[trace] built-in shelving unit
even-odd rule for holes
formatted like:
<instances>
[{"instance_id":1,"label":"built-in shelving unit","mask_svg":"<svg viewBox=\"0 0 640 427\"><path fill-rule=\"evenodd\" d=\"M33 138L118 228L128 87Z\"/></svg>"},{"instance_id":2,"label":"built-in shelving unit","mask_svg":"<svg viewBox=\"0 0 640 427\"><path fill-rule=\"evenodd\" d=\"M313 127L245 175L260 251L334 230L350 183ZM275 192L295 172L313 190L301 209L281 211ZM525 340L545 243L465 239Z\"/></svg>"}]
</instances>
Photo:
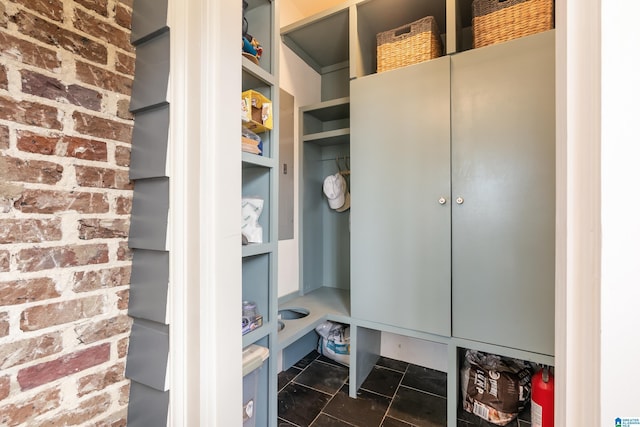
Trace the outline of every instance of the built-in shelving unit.
<instances>
[{"instance_id":1,"label":"built-in shelving unit","mask_svg":"<svg viewBox=\"0 0 640 427\"><path fill-rule=\"evenodd\" d=\"M273 128L258 134L262 141L262 155L242 152L242 198L260 198L264 204L258 222L262 230L262 243L249 243L242 246L242 301L237 301L238 306L244 301L254 302L263 320L262 326L244 334L242 341L243 347L256 344L269 349L269 356L257 374L256 406L254 410L255 424L259 426L267 426L276 425L277 414L276 403L277 364L275 347L277 330L277 301L278 177L278 104L279 100L278 73L278 45L275 32L278 27L278 0L249 0L244 14L248 24L247 32L259 42L263 49L263 53L257 64L243 56L242 61L242 91L251 90L258 92L272 102ZM240 149L240 135L238 135L238 149Z\"/></svg>"},{"instance_id":2,"label":"built-in shelving unit","mask_svg":"<svg viewBox=\"0 0 640 427\"><path fill-rule=\"evenodd\" d=\"M300 195L299 218L300 235L300 296L280 304L280 309L307 309L310 315L300 319L282 320L283 328L278 335L278 348L283 351L283 365L285 369L306 353L317 340L313 328L326 319L351 325L350 393L353 397L380 354L381 333L391 333L444 345L448 347L448 393L447 426L457 426L460 355L467 348L550 365L554 365L553 350L548 347L549 337L548 322L544 321L544 331L531 331L532 341L539 343L544 335L545 346L522 345L526 339L509 341L506 336L513 331L512 324L502 342L502 334L492 343L472 335L456 336L461 324L454 319L455 313L449 313L438 328L397 326L388 316L382 321L353 315L356 306L367 303L353 299L366 297L366 288L354 293L355 279L350 260L357 255L353 248L365 245L386 245L382 230L370 229L370 235L359 233L356 243L351 238L350 215L330 210L322 193L322 179L340 169L339 162L367 149L363 144L363 123L367 123L375 137L376 128L394 126L387 118L376 114L376 97L355 99L352 89L360 79L377 79L376 60L376 34L399 27L427 16L435 18L447 57L439 60L445 78L441 79L446 98L442 120L446 128L446 150L461 126L450 123L452 109L459 124L464 122L464 96L454 99L449 92L457 86L450 80L457 75L452 69L465 63L461 58L474 48L472 25L472 0L349 0L342 4L281 28L282 41L321 76L321 103L299 108ZM505 43L504 49L486 49L486 61L500 61L505 55L522 54L522 64L530 57L541 63L541 75L548 75L548 56L528 56L528 50L553 49L553 32L524 41L514 40ZM451 182L447 181L447 189L440 198L434 198L435 209L442 208L450 219L454 216L452 205L471 204L453 195ZM545 295L553 297L553 279L548 277L549 260L543 256L537 272L544 283ZM456 278L444 278L448 293L442 306L450 309L452 296L458 295L454 310L460 303L460 287L452 292ZM436 102L415 82L415 109L420 110L420 102ZM406 167L419 167L420 159L407 156ZM478 134L491 134L491 123L478 127ZM411 188L419 192L414 181L407 186L393 187L400 192ZM397 206L397 223L403 223L403 206ZM509 297L522 293L525 286L518 284ZM554 86L544 79L541 83L542 91ZM354 174L376 173L360 168ZM420 121L420 112L412 111L415 121ZM429 128L412 133L416 139ZM447 156L445 168L454 168ZM390 135L388 142L390 150L395 143ZM549 110L547 100L543 98L544 109ZM554 127L545 116L545 126ZM543 246L547 248L548 240L545 233ZM481 88L483 84L481 76L476 76ZM360 191L354 198L357 202L362 196ZM544 212L554 208L544 204ZM361 210L356 220L364 219ZM499 83L494 90L503 90ZM458 155L454 145L451 153ZM354 110L358 108L356 123ZM546 146L550 140L544 135ZM537 104L532 109L540 112ZM389 168L383 173L394 173ZM391 82L392 78L378 81ZM356 137L359 145L355 150Z\"/></svg>"}]
</instances>

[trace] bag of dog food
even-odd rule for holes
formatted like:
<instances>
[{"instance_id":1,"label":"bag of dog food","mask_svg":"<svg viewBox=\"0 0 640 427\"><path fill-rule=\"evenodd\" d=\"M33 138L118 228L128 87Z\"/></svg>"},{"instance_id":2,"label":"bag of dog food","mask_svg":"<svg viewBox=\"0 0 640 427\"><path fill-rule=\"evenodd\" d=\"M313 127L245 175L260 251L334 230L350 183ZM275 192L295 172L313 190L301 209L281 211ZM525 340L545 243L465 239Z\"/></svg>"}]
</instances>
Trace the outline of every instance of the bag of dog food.
<instances>
[{"instance_id":1,"label":"bag of dog food","mask_svg":"<svg viewBox=\"0 0 640 427\"><path fill-rule=\"evenodd\" d=\"M485 420L497 425L504 426L516 418L530 400L531 392L531 380L535 368L528 362L470 350L466 350L465 358L460 376L464 410L474 414Z\"/></svg>"}]
</instances>

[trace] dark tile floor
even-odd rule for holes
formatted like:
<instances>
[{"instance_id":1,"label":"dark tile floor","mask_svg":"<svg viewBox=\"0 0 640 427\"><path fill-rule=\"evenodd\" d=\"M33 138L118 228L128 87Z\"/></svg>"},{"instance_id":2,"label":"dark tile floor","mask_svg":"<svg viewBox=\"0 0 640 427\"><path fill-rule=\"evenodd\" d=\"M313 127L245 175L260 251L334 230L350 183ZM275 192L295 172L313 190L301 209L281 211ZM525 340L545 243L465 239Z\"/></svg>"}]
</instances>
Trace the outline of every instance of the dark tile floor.
<instances>
[{"instance_id":1,"label":"dark tile floor","mask_svg":"<svg viewBox=\"0 0 640 427\"><path fill-rule=\"evenodd\" d=\"M356 400L348 397L348 368L313 351L292 367L278 375L278 427L421 427L446 426L447 405L446 400L447 379L445 373L388 358L381 357L359 391ZM457 423L459 427L479 426L484 427L496 426L460 409ZM509 424L508 427L531 427L529 411L525 411L525 415Z\"/></svg>"}]
</instances>

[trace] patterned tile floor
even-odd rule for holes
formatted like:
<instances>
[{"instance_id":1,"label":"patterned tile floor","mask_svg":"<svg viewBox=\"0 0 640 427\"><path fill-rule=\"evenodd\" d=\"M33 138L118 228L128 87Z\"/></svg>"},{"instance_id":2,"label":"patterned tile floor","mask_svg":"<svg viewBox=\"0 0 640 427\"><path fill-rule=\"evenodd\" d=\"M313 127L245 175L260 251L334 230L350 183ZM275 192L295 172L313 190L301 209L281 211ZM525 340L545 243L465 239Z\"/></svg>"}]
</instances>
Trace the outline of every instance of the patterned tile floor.
<instances>
[{"instance_id":1,"label":"patterned tile floor","mask_svg":"<svg viewBox=\"0 0 640 427\"><path fill-rule=\"evenodd\" d=\"M387 358L381 357L359 391L356 400L348 397L348 368L313 351L288 370L278 374L278 427L419 427L446 426L446 392L447 384L446 373ZM459 427L479 426L484 427L495 426L473 415L460 410L457 423ZM524 415L510 423L507 427L531 427L529 411L525 411Z\"/></svg>"}]
</instances>

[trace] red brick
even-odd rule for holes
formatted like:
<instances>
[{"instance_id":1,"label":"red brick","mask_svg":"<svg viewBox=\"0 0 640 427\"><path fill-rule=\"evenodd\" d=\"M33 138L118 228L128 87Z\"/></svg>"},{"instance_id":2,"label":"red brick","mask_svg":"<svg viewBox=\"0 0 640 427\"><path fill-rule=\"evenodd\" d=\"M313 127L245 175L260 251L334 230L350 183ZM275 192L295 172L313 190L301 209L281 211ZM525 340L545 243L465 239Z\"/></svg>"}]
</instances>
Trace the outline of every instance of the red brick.
<instances>
[{"instance_id":1,"label":"red brick","mask_svg":"<svg viewBox=\"0 0 640 427\"><path fill-rule=\"evenodd\" d=\"M132 259L132 250L128 247L128 243L126 242L121 242L117 251L117 260L120 261L131 261Z\"/></svg>"},{"instance_id":2,"label":"red brick","mask_svg":"<svg viewBox=\"0 0 640 427\"><path fill-rule=\"evenodd\" d=\"M115 20L118 25L129 30L131 29L132 11L131 7L127 7L120 4L115 4Z\"/></svg>"},{"instance_id":3,"label":"red brick","mask_svg":"<svg viewBox=\"0 0 640 427\"><path fill-rule=\"evenodd\" d=\"M78 397L81 397L93 392L103 390L108 387L124 380L124 363L118 363L98 373L85 376L78 379Z\"/></svg>"},{"instance_id":4,"label":"red brick","mask_svg":"<svg viewBox=\"0 0 640 427\"><path fill-rule=\"evenodd\" d=\"M118 100L117 105L117 117L127 120L133 120L134 116L129 110L130 106L130 100L127 98L123 99Z\"/></svg>"},{"instance_id":5,"label":"red brick","mask_svg":"<svg viewBox=\"0 0 640 427\"><path fill-rule=\"evenodd\" d=\"M8 23L8 17L6 13L5 2L0 2L0 27L2 27L6 28Z\"/></svg>"},{"instance_id":6,"label":"red brick","mask_svg":"<svg viewBox=\"0 0 640 427\"><path fill-rule=\"evenodd\" d=\"M4 313L0 313L0 338L4 337L9 335L10 329L9 317L7 312L2 312Z\"/></svg>"},{"instance_id":7,"label":"red brick","mask_svg":"<svg viewBox=\"0 0 640 427\"><path fill-rule=\"evenodd\" d=\"M32 425L35 418L43 414L59 407L61 403L61 393L59 389L50 389L41 392L34 396L25 396L24 400L18 403L13 403L0 407L0 425L5 426Z\"/></svg>"},{"instance_id":8,"label":"red brick","mask_svg":"<svg viewBox=\"0 0 640 427\"><path fill-rule=\"evenodd\" d=\"M83 6L88 9L96 12L101 15L106 17L108 14L108 0L73 0L78 4Z\"/></svg>"},{"instance_id":9,"label":"red brick","mask_svg":"<svg viewBox=\"0 0 640 427\"><path fill-rule=\"evenodd\" d=\"M76 332L77 338L82 344L89 344L104 340L113 336L124 334L130 332L132 320L127 315L122 315L113 318L97 321L91 319L87 322L75 327L74 330Z\"/></svg>"},{"instance_id":10,"label":"red brick","mask_svg":"<svg viewBox=\"0 0 640 427\"><path fill-rule=\"evenodd\" d=\"M9 148L9 130L7 126L1 125L0 126L0 149L5 149Z\"/></svg>"},{"instance_id":11,"label":"red brick","mask_svg":"<svg viewBox=\"0 0 640 427\"><path fill-rule=\"evenodd\" d=\"M10 378L7 374L6 376L0 377L0 401L3 400L9 396L10 390Z\"/></svg>"},{"instance_id":12,"label":"red brick","mask_svg":"<svg viewBox=\"0 0 640 427\"><path fill-rule=\"evenodd\" d=\"M79 403L71 410L65 411L54 417L33 426L34 427L68 426L75 425L80 425L87 426L92 419L105 413L110 408L111 400L109 393L104 393L98 396L91 397Z\"/></svg>"},{"instance_id":13,"label":"red brick","mask_svg":"<svg viewBox=\"0 0 640 427\"><path fill-rule=\"evenodd\" d=\"M20 11L11 18L17 25L18 29L22 34L26 35L46 44L61 48L87 59L98 63L107 64L107 49L104 44L88 39L83 35L66 29L36 16L25 11Z\"/></svg>"},{"instance_id":14,"label":"red brick","mask_svg":"<svg viewBox=\"0 0 640 427\"><path fill-rule=\"evenodd\" d=\"M100 420L90 427L127 427L127 412L126 408L117 412L105 419Z\"/></svg>"},{"instance_id":15,"label":"red brick","mask_svg":"<svg viewBox=\"0 0 640 427\"><path fill-rule=\"evenodd\" d=\"M126 6L132 9L134 0L119 0L119 4L125 5Z\"/></svg>"},{"instance_id":16,"label":"red brick","mask_svg":"<svg viewBox=\"0 0 640 427\"><path fill-rule=\"evenodd\" d=\"M55 184L61 179L64 168L59 164L50 162L35 160L25 160L13 157L5 156L0 156L0 179L4 181L15 182L23 182L49 184Z\"/></svg>"},{"instance_id":17,"label":"red brick","mask_svg":"<svg viewBox=\"0 0 640 427\"><path fill-rule=\"evenodd\" d=\"M51 71L58 70L61 66L61 60L59 59L56 51L13 36L0 31L0 52L4 57L46 70Z\"/></svg>"},{"instance_id":18,"label":"red brick","mask_svg":"<svg viewBox=\"0 0 640 427\"><path fill-rule=\"evenodd\" d=\"M130 56L124 53L120 52L116 52L115 70L119 72L130 76L134 76L135 70L135 56Z\"/></svg>"},{"instance_id":19,"label":"red brick","mask_svg":"<svg viewBox=\"0 0 640 427\"><path fill-rule=\"evenodd\" d=\"M99 238L125 238L128 236L129 228L129 221L124 219L81 219L79 222L79 238L82 240L87 240Z\"/></svg>"},{"instance_id":20,"label":"red brick","mask_svg":"<svg viewBox=\"0 0 640 427\"><path fill-rule=\"evenodd\" d=\"M8 79L6 69L4 65L0 64L0 89L7 90L8 88Z\"/></svg>"},{"instance_id":21,"label":"red brick","mask_svg":"<svg viewBox=\"0 0 640 427\"><path fill-rule=\"evenodd\" d=\"M22 151L46 155L52 155L56 153L56 149L61 139L61 135L49 136L45 136L26 131L17 131L17 148Z\"/></svg>"},{"instance_id":22,"label":"red brick","mask_svg":"<svg viewBox=\"0 0 640 427\"><path fill-rule=\"evenodd\" d=\"M16 256L17 265L19 270L25 272L39 271L56 268L63 268L75 266L98 264L109 262L108 247L106 244L96 244L94 245L85 245L44 248L39 247L20 250Z\"/></svg>"},{"instance_id":23,"label":"red brick","mask_svg":"<svg viewBox=\"0 0 640 427\"><path fill-rule=\"evenodd\" d=\"M116 198L116 214L121 215L128 215L131 213L132 203L132 197L120 196Z\"/></svg>"},{"instance_id":24,"label":"red brick","mask_svg":"<svg viewBox=\"0 0 640 427\"><path fill-rule=\"evenodd\" d=\"M117 307L120 310L126 310L128 309L129 299L129 294L130 294L128 289L120 291L118 291L116 295L118 296Z\"/></svg>"},{"instance_id":25,"label":"red brick","mask_svg":"<svg viewBox=\"0 0 640 427\"><path fill-rule=\"evenodd\" d=\"M67 136L59 134L44 136L28 131L18 131L17 138L17 148L22 151L48 155L62 155L86 160L107 161L108 157L107 152L107 145L105 142L77 137Z\"/></svg>"},{"instance_id":26,"label":"red brick","mask_svg":"<svg viewBox=\"0 0 640 427\"><path fill-rule=\"evenodd\" d=\"M129 147L123 146L116 146L115 153L115 159L118 166L126 167L130 166L130 159L131 151Z\"/></svg>"},{"instance_id":27,"label":"red brick","mask_svg":"<svg viewBox=\"0 0 640 427\"><path fill-rule=\"evenodd\" d=\"M0 250L0 272L6 272L10 271L10 252L6 250Z\"/></svg>"},{"instance_id":28,"label":"red brick","mask_svg":"<svg viewBox=\"0 0 640 427\"><path fill-rule=\"evenodd\" d=\"M85 187L105 188L116 189L129 190L133 189L133 185L128 176L128 170L117 170L105 168L100 168L89 166L78 166L75 167L76 171L76 180L79 185Z\"/></svg>"},{"instance_id":29,"label":"red brick","mask_svg":"<svg viewBox=\"0 0 640 427\"><path fill-rule=\"evenodd\" d=\"M58 119L58 112L57 108L38 103L27 101L19 101L12 98L0 97L0 119L28 125L38 126L43 128L61 130L63 125Z\"/></svg>"},{"instance_id":30,"label":"red brick","mask_svg":"<svg viewBox=\"0 0 640 427\"><path fill-rule=\"evenodd\" d=\"M60 102L62 100L72 104L96 111L100 111L102 99L102 95L95 90L83 87L76 84L66 85L58 79L28 70L22 70L21 74L22 78L22 92Z\"/></svg>"},{"instance_id":31,"label":"red brick","mask_svg":"<svg viewBox=\"0 0 640 427\"><path fill-rule=\"evenodd\" d=\"M130 42L130 37L129 33L105 20L85 12L82 9L76 8L75 12L74 27L82 32L105 42L109 45L111 45L127 51L133 52L133 48Z\"/></svg>"},{"instance_id":32,"label":"red brick","mask_svg":"<svg viewBox=\"0 0 640 427\"><path fill-rule=\"evenodd\" d=\"M52 361L46 362L20 370L18 373L17 378L22 391L28 390L33 388L79 372L103 363L109 360L110 350L110 343L101 344L101 345L71 353Z\"/></svg>"},{"instance_id":33,"label":"red brick","mask_svg":"<svg viewBox=\"0 0 640 427\"><path fill-rule=\"evenodd\" d=\"M32 338L9 342L0 347L0 368L5 369L20 365L50 356L59 353L63 350L63 338L61 333L57 332L56 333L48 334Z\"/></svg>"},{"instance_id":34,"label":"red brick","mask_svg":"<svg viewBox=\"0 0 640 427\"><path fill-rule=\"evenodd\" d=\"M117 348L118 358L125 358L128 352L129 339L128 337L120 339L117 344Z\"/></svg>"},{"instance_id":35,"label":"red brick","mask_svg":"<svg viewBox=\"0 0 640 427\"><path fill-rule=\"evenodd\" d=\"M36 213L47 214L68 211L75 211L88 214L93 213L105 213L109 211L109 203L106 195L100 193L52 191L25 189L20 197L14 202L14 208L24 213Z\"/></svg>"},{"instance_id":36,"label":"red brick","mask_svg":"<svg viewBox=\"0 0 640 427\"><path fill-rule=\"evenodd\" d=\"M0 306L4 306L17 305L59 297L60 293L56 290L55 283L51 278L45 277L33 279L17 280L4 282L0 282Z\"/></svg>"},{"instance_id":37,"label":"red brick","mask_svg":"<svg viewBox=\"0 0 640 427\"><path fill-rule=\"evenodd\" d=\"M132 79L112 72L100 67L79 61L76 64L76 77L81 81L87 84L95 86L106 90L123 94L129 96L131 92L133 81Z\"/></svg>"},{"instance_id":38,"label":"red brick","mask_svg":"<svg viewBox=\"0 0 640 427\"><path fill-rule=\"evenodd\" d=\"M61 220L58 218L50 219L0 219L0 244L21 243L35 243L45 241L56 241L62 239Z\"/></svg>"},{"instance_id":39,"label":"red brick","mask_svg":"<svg viewBox=\"0 0 640 427\"><path fill-rule=\"evenodd\" d=\"M22 5L37 13L46 17L52 20L58 21L62 22L63 12L63 2L60 0L30 0L25 2L21 2Z\"/></svg>"},{"instance_id":40,"label":"red brick","mask_svg":"<svg viewBox=\"0 0 640 427\"><path fill-rule=\"evenodd\" d=\"M21 330L26 331L33 331L57 325L69 323L99 315L104 312L106 300L104 296L91 296L89 297L36 306L25 309L21 314L20 325Z\"/></svg>"},{"instance_id":41,"label":"red brick","mask_svg":"<svg viewBox=\"0 0 640 427\"><path fill-rule=\"evenodd\" d=\"M69 157L73 157L86 160L103 161L107 161L107 145L105 142L99 141L76 137L65 137L64 141L67 145L67 150L66 155Z\"/></svg>"},{"instance_id":42,"label":"red brick","mask_svg":"<svg viewBox=\"0 0 640 427\"><path fill-rule=\"evenodd\" d=\"M90 115L76 111L73 116L76 131L82 134L96 137L124 142L131 144L132 128L132 123L124 123L117 121Z\"/></svg>"},{"instance_id":43,"label":"red brick","mask_svg":"<svg viewBox=\"0 0 640 427\"><path fill-rule=\"evenodd\" d=\"M125 406L127 405L129 401L130 389L130 384L126 384L120 388L120 393L119 404Z\"/></svg>"},{"instance_id":44,"label":"red brick","mask_svg":"<svg viewBox=\"0 0 640 427\"><path fill-rule=\"evenodd\" d=\"M93 271L82 271L74 273L73 282L73 292L84 292L127 285L130 283L131 267L127 266L128 267L119 267Z\"/></svg>"}]
</instances>

